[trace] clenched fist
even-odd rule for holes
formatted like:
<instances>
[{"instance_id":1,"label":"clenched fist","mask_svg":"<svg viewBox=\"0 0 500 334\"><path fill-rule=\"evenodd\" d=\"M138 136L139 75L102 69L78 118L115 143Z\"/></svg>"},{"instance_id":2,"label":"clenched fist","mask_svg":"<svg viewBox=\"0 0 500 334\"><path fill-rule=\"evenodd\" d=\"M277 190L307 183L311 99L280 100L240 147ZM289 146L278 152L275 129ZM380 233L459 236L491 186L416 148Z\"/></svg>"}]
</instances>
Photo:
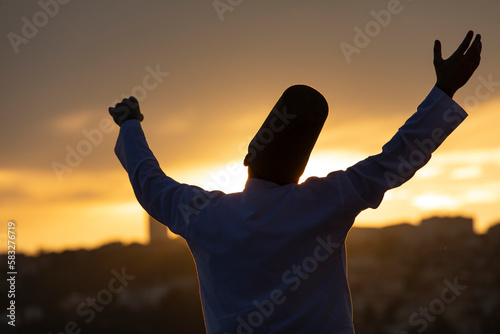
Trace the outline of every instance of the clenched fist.
<instances>
[{"instance_id":1,"label":"clenched fist","mask_svg":"<svg viewBox=\"0 0 500 334\"><path fill-rule=\"evenodd\" d=\"M115 107L110 107L109 110L110 115L112 116L116 124L120 126L127 120L134 119L141 121L145 118L140 111L139 103L135 97L131 96L131 97L123 99L121 102L116 104Z\"/></svg>"}]
</instances>

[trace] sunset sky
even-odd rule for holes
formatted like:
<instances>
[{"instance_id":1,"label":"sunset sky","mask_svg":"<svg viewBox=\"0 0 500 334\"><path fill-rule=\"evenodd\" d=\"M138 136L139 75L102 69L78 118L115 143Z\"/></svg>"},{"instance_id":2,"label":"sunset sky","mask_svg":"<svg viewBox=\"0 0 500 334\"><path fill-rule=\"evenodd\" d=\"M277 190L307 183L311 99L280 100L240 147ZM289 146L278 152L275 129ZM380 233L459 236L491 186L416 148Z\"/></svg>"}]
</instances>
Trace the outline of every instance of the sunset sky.
<instances>
[{"instance_id":1,"label":"sunset sky","mask_svg":"<svg viewBox=\"0 0 500 334\"><path fill-rule=\"evenodd\" d=\"M106 110L118 100L133 94L139 99L145 119L142 124L150 144L166 174L181 182L232 192L242 190L247 176L242 163L249 142L285 88L301 82L319 90L329 102L330 114L314 150L304 177L346 168L369 155L377 154L436 83L431 54L435 38L441 40L445 59L455 50L469 29L483 35L482 64L466 86L454 98L470 115L438 150L429 164L404 186L389 192L379 209L362 212L354 226L380 226L403 222L418 223L421 218L437 215L465 215L475 218L475 232L482 233L500 220L500 35L500 2L493 0L465 1L384 0L378 1L261 0L125 1L26 1L4 0L0 2L0 26L3 37L0 49L1 146L0 167L0 242L5 243L8 220L16 220L18 250L29 253L97 246L110 241L145 242L147 238L146 215L135 199L127 177L113 152L118 130ZM353 53L343 52L348 44Z\"/></svg>"}]
</instances>

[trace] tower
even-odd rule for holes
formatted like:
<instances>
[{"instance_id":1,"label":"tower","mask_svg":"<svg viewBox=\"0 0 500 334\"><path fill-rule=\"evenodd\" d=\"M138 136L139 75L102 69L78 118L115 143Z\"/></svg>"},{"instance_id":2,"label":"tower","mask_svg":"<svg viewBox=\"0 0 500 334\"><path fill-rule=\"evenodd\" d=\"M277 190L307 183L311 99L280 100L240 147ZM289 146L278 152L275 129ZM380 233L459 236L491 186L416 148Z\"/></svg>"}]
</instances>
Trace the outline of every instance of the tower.
<instances>
[{"instance_id":1,"label":"tower","mask_svg":"<svg viewBox=\"0 0 500 334\"><path fill-rule=\"evenodd\" d=\"M159 244L168 242L169 239L167 235L167 227L159 222L151 216L147 216L149 217L149 244Z\"/></svg>"}]
</instances>

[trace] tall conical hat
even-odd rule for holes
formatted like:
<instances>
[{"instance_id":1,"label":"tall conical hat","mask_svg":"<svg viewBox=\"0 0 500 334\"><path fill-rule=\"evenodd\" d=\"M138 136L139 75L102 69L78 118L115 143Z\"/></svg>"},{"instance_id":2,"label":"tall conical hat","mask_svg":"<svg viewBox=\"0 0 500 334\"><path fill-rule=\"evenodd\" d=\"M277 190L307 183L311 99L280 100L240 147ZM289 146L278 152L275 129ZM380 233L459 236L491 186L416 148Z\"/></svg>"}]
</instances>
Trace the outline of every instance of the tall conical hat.
<instances>
[{"instance_id":1,"label":"tall conical hat","mask_svg":"<svg viewBox=\"0 0 500 334\"><path fill-rule=\"evenodd\" d=\"M326 100L319 92L312 88L304 85L294 85L286 90L280 98L249 145L247 154L244 161L245 166L249 166L260 178L280 184L296 183L304 171L311 153L328 114L328 105Z\"/></svg>"}]
</instances>

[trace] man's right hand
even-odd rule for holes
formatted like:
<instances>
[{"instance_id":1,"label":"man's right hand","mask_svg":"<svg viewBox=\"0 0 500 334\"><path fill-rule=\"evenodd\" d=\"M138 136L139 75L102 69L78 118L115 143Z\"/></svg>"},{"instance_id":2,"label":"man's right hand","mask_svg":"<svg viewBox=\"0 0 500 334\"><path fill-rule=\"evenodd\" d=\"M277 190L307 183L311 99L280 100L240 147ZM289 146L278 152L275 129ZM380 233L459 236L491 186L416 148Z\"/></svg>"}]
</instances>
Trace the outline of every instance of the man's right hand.
<instances>
[{"instance_id":1,"label":"man's right hand","mask_svg":"<svg viewBox=\"0 0 500 334\"><path fill-rule=\"evenodd\" d=\"M134 119L141 121L145 118L140 111L139 103L135 97L131 96L131 97L127 99L123 99L121 102L116 104L115 107L110 107L109 110L110 115L112 116L116 124L120 126L127 120Z\"/></svg>"},{"instance_id":2,"label":"man's right hand","mask_svg":"<svg viewBox=\"0 0 500 334\"><path fill-rule=\"evenodd\" d=\"M452 98L456 91L464 85L470 78L479 65L481 57L481 52L482 46L481 39L481 35L477 34L471 45L471 42L474 34L473 31L469 31L462 43L449 59L443 60L441 52L441 44L439 40L435 40L434 53L434 63L437 79L436 86Z\"/></svg>"}]
</instances>

